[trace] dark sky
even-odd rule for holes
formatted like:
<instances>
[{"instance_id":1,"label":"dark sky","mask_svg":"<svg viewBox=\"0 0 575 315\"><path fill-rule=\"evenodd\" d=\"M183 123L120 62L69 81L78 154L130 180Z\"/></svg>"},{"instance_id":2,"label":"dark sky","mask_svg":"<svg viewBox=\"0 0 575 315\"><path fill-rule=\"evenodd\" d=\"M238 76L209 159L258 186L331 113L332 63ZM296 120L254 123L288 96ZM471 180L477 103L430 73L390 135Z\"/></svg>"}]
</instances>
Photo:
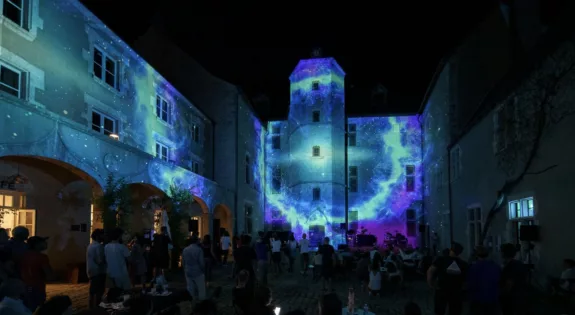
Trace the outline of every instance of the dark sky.
<instances>
[{"instance_id":1,"label":"dark sky","mask_svg":"<svg viewBox=\"0 0 575 315\"><path fill-rule=\"evenodd\" d=\"M176 42L215 75L242 87L250 98L262 93L270 97L272 105L268 108L256 107L259 115L266 119L286 116L289 100L289 76L299 59L308 58L312 49L316 47L322 48L325 56L335 57L347 74L347 109L350 114L382 112L413 112L417 110L440 59L462 40L494 6L494 1L486 0L450 1L383 1L377 6L362 1L342 2L347 5L311 5L307 2L288 1L268 7L259 6L260 2L249 2L253 6L228 6L225 2L212 1L213 7L197 6L198 1L157 1L81 0L113 30L129 44L148 28L152 21L163 24ZM369 93L376 83L382 83L389 91L388 107L375 109L369 106Z\"/></svg>"}]
</instances>

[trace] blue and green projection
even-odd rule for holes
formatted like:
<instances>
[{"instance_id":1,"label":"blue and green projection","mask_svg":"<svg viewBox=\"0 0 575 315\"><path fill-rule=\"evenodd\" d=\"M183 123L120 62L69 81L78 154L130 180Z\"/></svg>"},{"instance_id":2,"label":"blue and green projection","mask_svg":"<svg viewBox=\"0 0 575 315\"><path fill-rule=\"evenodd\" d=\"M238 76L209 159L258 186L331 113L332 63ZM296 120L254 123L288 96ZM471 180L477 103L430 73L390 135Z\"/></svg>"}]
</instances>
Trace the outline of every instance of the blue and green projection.
<instances>
[{"instance_id":1,"label":"blue and green projection","mask_svg":"<svg viewBox=\"0 0 575 315\"><path fill-rule=\"evenodd\" d=\"M344 72L333 58L301 60L290 77L291 85L291 102L288 120L269 122L265 144L266 189L265 202L265 219L272 229L291 229L295 234L310 233L313 242L317 242L324 236L331 236L334 244L345 243L345 234L340 225L346 222L346 211L350 228L354 226L378 237L378 242L383 242L386 232L394 234L398 232L411 237L415 237L413 228L408 228L407 209L418 213L422 197L421 178L421 131L417 116L347 118L345 114L344 89ZM348 143L346 148L346 126Z\"/></svg>"}]
</instances>

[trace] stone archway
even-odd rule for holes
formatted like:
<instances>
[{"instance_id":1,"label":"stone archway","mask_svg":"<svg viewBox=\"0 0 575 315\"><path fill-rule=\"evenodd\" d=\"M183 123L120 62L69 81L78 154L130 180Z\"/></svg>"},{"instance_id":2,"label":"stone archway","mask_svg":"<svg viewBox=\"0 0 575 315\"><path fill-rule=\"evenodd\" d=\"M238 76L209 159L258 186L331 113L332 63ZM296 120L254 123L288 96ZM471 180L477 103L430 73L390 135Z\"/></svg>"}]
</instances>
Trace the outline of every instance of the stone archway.
<instances>
[{"instance_id":1,"label":"stone archway","mask_svg":"<svg viewBox=\"0 0 575 315\"><path fill-rule=\"evenodd\" d=\"M50 237L47 253L50 259L52 267L61 277L72 263L80 263L83 259L78 260L78 257L85 257L85 249L89 243L92 229L100 224L96 209L93 204L94 196L102 195L102 188L97 180L86 172L65 162L44 157L30 156L13 156L0 156L0 197L2 201L1 207L7 215L3 215L2 227L9 228L19 225L23 225L29 228L31 235Z\"/></svg>"},{"instance_id":2,"label":"stone archway","mask_svg":"<svg viewBox=\"0 0 575 315\"><path fill-rule=\"evenodd\" d=\"M207 205L204 200L194 195L195 204L191 207L193 208L191 215L189 224L188 229L189 232L193 232L197 231L199 236L202 237L210 233L210 222L209 209ZM196 220L198 222L192 222Z\"/></svg>"},{"instance_id":3,"label":"stone archway","mask_svg":"<svg viewBox=\"0 0 575 315\"><path fill-rule=\"evenodd\" d=\"M220 235L221 236L220 232L221 228L225 229L230 235L234 235L233 226L233 217L231 212L229 208L224 204L219 204L215 206L213 214L213 222L212 222L214 238L215 240L219 240Z\"/></svg>"},{"instance_id":4,"label":"stone archway","mask_svg":"<svg viewBox=\"0 0 575 315\"><path fill-rule=\"evenodd\" d=\"M128 186L132 205L129 225L131 233L151 237L152 231L159 232L159 223L158 219L162 209L162 203L167 202L168 198L165 192L153 185L145 183L130 183Z\"/></svg>"}]
</instances>

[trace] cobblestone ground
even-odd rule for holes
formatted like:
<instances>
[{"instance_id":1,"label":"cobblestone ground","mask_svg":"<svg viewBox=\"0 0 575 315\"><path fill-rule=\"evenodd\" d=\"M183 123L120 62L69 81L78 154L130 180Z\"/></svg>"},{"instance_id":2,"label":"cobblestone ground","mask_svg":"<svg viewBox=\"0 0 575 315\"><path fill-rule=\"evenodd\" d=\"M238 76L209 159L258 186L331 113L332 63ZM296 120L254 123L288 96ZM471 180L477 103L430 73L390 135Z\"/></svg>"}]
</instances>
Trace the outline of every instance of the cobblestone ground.
<instances>
[{"instance_id":1,"label":"cobblestone ground","mask_svg":"<svg viewBox=\"0 0 575 315\"><path fill-rule=\"evenodd\" d=\"M300 309L305 311L309 315L317 315L317 302L322 292L321 282L315 282L309 277L303 277L298 273L285 273L277 277L270 276L269 285L273 293L274 303L282 308L282 315L291 310ZM432 294L423 281L414 281L406 283L404 288L380 297L370 297L356 289L356 306L361 307L366 303L372 312L378 315L402 315L403 307L407 302L412 301L418 304L425 315L432 315ZM75 311L87 309L88 304L88 284L49 284L48 289L48 296L61 295L67 295L71 297ZM223 290L218 302L219 315L233 315L234 313L231 303L232 280L228 279L231 267L220 267L215 270L213 287L221 286ZM557 306L553 304L541 303L539 299L534 299L538 301L531 308L533 315L558 315L564 313L557 311ZM347 302L347 292L350 286L354 286L354 281L349 279L338 279L334 283L334 289L343 301ZM185 288L182 275L174 273L170 280L173 288ZM186 302L181 304L182 315L188 315L191 311L191 304Z\"/></svg>"}]
</instances>

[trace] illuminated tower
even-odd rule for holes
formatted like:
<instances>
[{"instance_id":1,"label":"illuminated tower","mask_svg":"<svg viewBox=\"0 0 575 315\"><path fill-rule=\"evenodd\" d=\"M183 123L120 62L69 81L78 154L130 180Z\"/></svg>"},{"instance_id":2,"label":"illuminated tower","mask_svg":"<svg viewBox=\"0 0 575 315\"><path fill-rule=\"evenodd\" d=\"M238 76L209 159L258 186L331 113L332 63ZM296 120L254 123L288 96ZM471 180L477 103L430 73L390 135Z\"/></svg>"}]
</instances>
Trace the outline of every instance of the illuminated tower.
<instances>
[{"instance_id":1,"label":"illuminated tower","mask_svg":"<svg viewBox=\"0 0 575 315\"><path fill-rule=\"evenodd\" d=\"M345 223L345 135L344 72L333 58L314 58L300 61L291 75L290 97L291 101L288 122L289 159L290 163L286 178L289 197L297 200L300 208L296 210L307 218L311 233L323 230L327 232L338 229L341 223Z\"/></svg>"}]
</instances>

